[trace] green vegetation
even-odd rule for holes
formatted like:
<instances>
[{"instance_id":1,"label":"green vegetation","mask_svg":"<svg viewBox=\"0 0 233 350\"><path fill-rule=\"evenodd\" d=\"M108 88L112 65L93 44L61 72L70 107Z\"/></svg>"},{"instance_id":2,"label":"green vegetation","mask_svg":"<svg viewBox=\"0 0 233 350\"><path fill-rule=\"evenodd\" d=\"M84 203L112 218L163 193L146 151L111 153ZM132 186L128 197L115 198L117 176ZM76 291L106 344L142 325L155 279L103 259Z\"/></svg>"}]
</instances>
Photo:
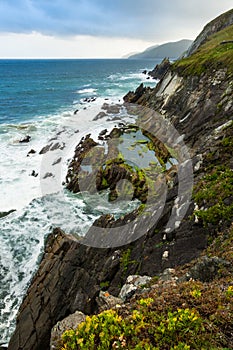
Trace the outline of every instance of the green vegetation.
<instances>
[{"instance_id":1,"label":"green vegetation","mask_svg":"<svg viewBox=\"0 0 233 350\"><path fill-rule=\"evenodd\" d=\"M138 304L138 309L133 310L131 315L127 318L123 318L117 311L113 310L105 311L96 316L87 317L86 321L80 324L76 330L70 330L65 332L62 337L64 346L63 344L62 350L71 350L76 349L91 350L97 349L101 350L116 349L135 349L139 350L148 349L154 350L161 349L192 349L200 349L200 347L208 344L207 340L197 340L196 337L204 333L204 323L198 312L187 308L167 313L167 315L161 315L149 309L154 299L150 298L145 300L141 299Z\"/></svg>"},{"instance_id":2,"label":"green vegetation","mask_svg":"<svg viewBox=\"0 0 233 350\"><path fill-rule=\"evenodd\" d=\"M117 310L112 309L101 313L99 315L87 316L86 321L82 323L74 330L67 330L62 336L60 350L73 350L77 349L88 350L133 349L141 350L146 349L150 350L193 349L222 349L227 346L228 340L223 331L230 334L232 327L231 321L233 314L232 302L233 292L232 286L225 287L223 292L220 287L213 284L209 287L201 282L188 281L180 284L171 289L169 286L164 286L150 293L148 297L140 298L126 308L121 308Z\"/></svg>"},{"instance_id":3,"label":"green vegetation","mask_svg":"<svg viewBox=\"0 0 233 350\"><path fill-rule=\"evenodd\" d=\"M233 73L233 44L232 42L221 44L222 42L227 41L233 41L233 25L232 25L216 33L209 38L207 42L202 45L194 54L187 58L182 59L174 63L173 68L179 71L179 73L185 76L192 75L199 75L204 72L210 69L227 68L229 73Z\"/></svg>"},{"instance_id":4,"label":"green vegetation","mask_svg":"<svg viewBox=\"0 0 233 350\"><path fill-rule=\"evenodd\" d=\"M128 269L131 264L137 264L137 261L131 259L131 250L129 247L128 249L122 252L120 260L120 265L123 275L124 278L126 274Z\"/></svg>"},{"instance_id":5,"label":"green vegetation","mask_svg":"<svg viewBox=\"0 0 233 350\"><path fill-rule=\"evenodd\" d=\"M233 171L226 167L222 166L218 166L215 168L199 182L195 189L194 199L200 208L203 208L195 211L195 215L203 221L204 225L211 223L217 226L224 221L231 223L233 216L233 205L232 201L227 201L232 197L233 191Z\"/></svg>"},{"instance_id":6,"label":"green vegetation","mask_svg":"<svg viewBox=\"0 0 233 350\"><path fill-rule=\"evenodd\" d=\"M82 323L76 329L64 331L58 350L108 350L112 349L163 350L198 350L202 349L221 350L227 350L232 349L233 317L233 295L232 268L225 266L212 282L207 283L191 280L178 283L170 282L162 283L156 276L150 284L151 290L143 295L139 295L121 308L112 309L93 316L87 316L86 321ZM211 257L216 256L229 262L229 266L233 265L233 227L219 234L203 254ZM177 276L183 276L195 262L176 269ZM126 250L123 256L124 266L127 267L130 260L130 250Z\"/></svg>"},{"instance_id":7,"label":"green vegetation","mask_svg":"<svg viewBox=\"0 0 233 350\"><path fill-rule=\"evenodd\" d=\"M105 282L101 282L100 285L101 290L105 290L109 287L110 283L109 281L103 281Z\"/></svg>"}]
</instances>

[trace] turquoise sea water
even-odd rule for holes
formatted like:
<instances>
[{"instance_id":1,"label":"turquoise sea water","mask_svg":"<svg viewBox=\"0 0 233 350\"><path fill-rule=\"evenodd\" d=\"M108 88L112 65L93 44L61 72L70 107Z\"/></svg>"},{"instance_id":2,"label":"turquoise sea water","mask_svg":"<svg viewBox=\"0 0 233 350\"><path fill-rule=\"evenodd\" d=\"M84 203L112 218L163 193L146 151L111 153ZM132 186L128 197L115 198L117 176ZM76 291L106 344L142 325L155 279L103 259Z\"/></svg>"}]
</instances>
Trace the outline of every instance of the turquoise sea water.
<instances>
[{"instance_id":1,"label":"turquoise sea water","mask_svg":"<svg viewBox=\"0 0 233 350\"><path fill-rule=\"evenodd\" d=\"M58 191L56 186L60 187L67 169L68 160L72 157L75 146L82 136L90 132L95 136L104 128L111 129L116 123L113 113L99 120L93 120L99 112L104 102L109 104L122 102L122 97L130 90L134 90L142 82L149 86L155 86L156 82L141 72L145 69L152 69L158 62L151 61L113 60L0 60L0 212L15 209L17 210L0 221L0 343L7 343L14 328L16 313L31 278L36 269L43 249L44 239L54 226L59 226L68 232L76 232L80 234L86 231L101 212L108 212L108 208L96 208L92 211L80 197L71 195L65 191ZM43 154L39 154L43 146L59 144L58 148ZM32 138L29 143L18 142L28 135ZM124 112L120 118L124 121ZM116 214L120 208L114 208ZM33 149L35 153L28 154ZM33 172L38 176L32 176ZM62 161L57 163L61 157ZM80 111L74 114L76 110Z\"/></svg>"},{"instance_id":2,"label":"turquoise sea water","mask_svg":"<svg viewBox=\"0 0 233 350\"><path fill-rule=\"evenodd\" d=\"M81 100L82 97L93 95L99 97L109 97L118 96L122 97L129 89L134 89L140 80L146 81L146 76L141 75L142 69L152 68L156 62L152 61L130 60L117 59L113 60L0 60L0 123L17 123L34 119L39 116L47 116L53 114L70 110L74 104Z\"/></svg>"}]
</instances>

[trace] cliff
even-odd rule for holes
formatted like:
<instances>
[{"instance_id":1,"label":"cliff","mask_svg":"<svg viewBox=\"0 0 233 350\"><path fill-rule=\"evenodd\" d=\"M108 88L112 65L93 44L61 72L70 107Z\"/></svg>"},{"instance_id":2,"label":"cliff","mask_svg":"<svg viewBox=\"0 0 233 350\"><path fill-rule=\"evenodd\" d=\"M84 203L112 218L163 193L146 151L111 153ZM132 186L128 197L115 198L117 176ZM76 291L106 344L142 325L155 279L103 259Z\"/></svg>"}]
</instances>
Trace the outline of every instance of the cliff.
<instances>
[{"instance_id":1,"label":"cliff","mask_svg":"<svg viewBox=\"0 0 233 350\"><path fill-rule=\"evenodd\" d=\"M202 31L195 40L187 51L186 57L191 56L194 52L198 50L198 48L206 42L210 36L233 24L233 11L231 8L231 10L219 16L212 21L207 24Z\"/></svg>"},{"instance_id":2,"label":"cliff","mask_svg":"<svg viewBox=\"0 0 233 350\"><path fill-rule=\"evenodd\" d=\"M159 127L157 116L162 115L173 124L180 136L177 144L184 142L188 146L193 167L194 179L194 191L187 210L181 222L176 225L174 230L169 230L168 223L174 209L176 213L182 211L183 202L179 198L179 180L189 183L190 179L174 176L172 183L167 192L162 212L156 223L151 225L149 230L133 242L120 247L95 248L81 244L80 240L57 229L50 235L46 243L45 252L38 271L33 279L19 311L16 328L9 345L9 350L49 350L51 329L56 323L77 310L90 314L98 312L97 297L104 285L110 293L117 296L127 277L133 274L158 276L168 268L176 268L178 278L185 275L187 279L200 279L204 284L218 277L225 278L218 290L208 295L208 285L197 284L184 288L183 282L177 286L173 279L167 287L158 285L156 291L149 295L152 300L142 301L151 311L162 312L156 301L156 297L162 303L165 311L173 310L172 317L180 317L175 310L184 305L188 308L196 307L202 318L214 316L218 309L217 303L211 314L207 313L204 303L208 299L207 308L212 304L211 298L217 298L223 290L227 299L231 294L230 281L233 271L228 267L232 265L232 244L230 227L233 216L233 166L232 157L233 135L233 82L232 67L233 43L220 44L233 36L233 26L231 25L208 36L198 50L188 57L181 60L172 65L158 85L153 89L140 86L135 92L131 92L125 96L126 107L133 103L146 113L147 128ZM98 227L104 228L104 238L108 235L112 228L121 227L121 231L126 234L126 224L136 216L140 216L137 211L115 220L109 215L101 217L90 230L86 237L93 237ZM223 265L216 263L216 259L205 260L204 266L210 266L206 271L201 264L198 268L193 262L193 271L189 266L179 275L179 267L197 258L212 243L212 253L225 261ZM232 345L232 328L226 326L231 314L229 310L224 321L220 318L221 332L219 344L223 347ZM132 308L136 307L133 303L122 311L122 317L126 318ZM233 303L221 298L222 307L231 307ZM197 316L188 312L186 330L192 318ZM142 221L149 223L154 213L148 212L147 221ZM148 339L149 335L144 330L141 340ZM225 252L217 248L219 243L225 245ZM214 338L210 328L208 336ZM198 299L199 293L206 298ZM142 229L140 220L136 223ZM164 301L160 296L165 294Z\"/></svg>"}]
</instances>

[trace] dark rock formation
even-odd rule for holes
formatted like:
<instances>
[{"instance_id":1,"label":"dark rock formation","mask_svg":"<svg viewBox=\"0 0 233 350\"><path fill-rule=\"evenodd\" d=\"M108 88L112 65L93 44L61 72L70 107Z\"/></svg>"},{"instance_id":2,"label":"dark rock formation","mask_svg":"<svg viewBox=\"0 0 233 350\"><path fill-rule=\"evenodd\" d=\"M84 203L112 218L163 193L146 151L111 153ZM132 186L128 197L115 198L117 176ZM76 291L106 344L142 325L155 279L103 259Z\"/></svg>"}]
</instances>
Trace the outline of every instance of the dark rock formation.
<instances>
[{"instance_id":1,"label":"dark rock formation","mask_svg":"<svg viewBox=\"0 0 233 350\"><path fill-rule=\"evenodd\" d=\"M190 76L186 78L181 77L175 72L168 71L164 78L157 85L154 89L147 90L139 97L137 91L131 94L131 98L134 102L157 110L169 119L180 133L184 135L184 140L190 147L192 151L192 155L199 154L205 154L218 141L209 135L214 134L214 130L230 120L232 116L232 112L233 106L231 94L232 84L232 79L227 73L226 69L221 69L211 74L204 74L200 77L194 76Z\"/></svg>"},{"instance_id":2,"label":"dark rock formation","mask_svg":"<svg viewBox=\"0 0 233 350\"><path fill-rule=\"evenodd\" d=\"M75 154L73 159L69 166L68 172L66 177L67 187L72 192L76 193L80 191L79 184L79 179L78 177L80 173L80 167L84 159L87 155L92 149L94 147L98 145L91 137L90 139L90 134L85 136L87 137L81 139L75 150ZM93 163L95 163L96 159L93 159ZM91 154L90 157L91 159Z\"/></svg>"},{"instance_id":3,"label":"dark rock formation","mask_svg":"<svg viewBox=\"0 0 233 350\"><path fill-rule=\"evenodd\" d=\"M178 181L176 177L167 192L162 212L155 224L150 225L150 221L160 208L159 199L153 212L151 206L146 212L140 212L140 208L116 220L110 214L100 217L92 226L84 239L65 234L58 228L49 236L46 243L45 252L38 270L32 281L18 314L16 328L9 345L9 350L49 350L51 328L59 321L78 310L88 314L98 311L96 299L103 283L109 285L108 290L112 295L117 296L127 277L136 274L152 276L161 274L165 269L184 264L199 256L202 250L207 246L208 238L216 234L216 227L209 225L205 227L194 215L195 202L191 200L188 210L180 223L179 221L173 231L167 230L167 223L174 207L179 211ZM133 102L160 112L171 122L189 147L193 163L195 185L200 181L208 170L223 164L232 169L233 106L232 97L233 85L232 76L228 74L227 67L221 68L203 73L199 75L180 76L178 71L172 69L167 72L155 89L145 88L141 85L137 90L126 95L125 102ZM74 159L70 165L67 177L68 187L75 192L80 190L77 175L81 164L95 164L103 155L103 149L87 135L76 148ZM207 281L213 277L219 267L225 264L223 260L206 258L191 270L190 276ZM107 243L114 239L108 235L112 228L118 228L122 237L133 236L136 240L120 247L120 240L117 248L98 248L101 239ZM153 113L147 114L151 126L159 124ZM115 172L109 171L109 182L120 173L118 167ZM145 228L145 223L149 227L143 235L129 236ZM222 229L226 224L223 217L217 228ZM126 226L130 221L134 224L129 231ZM230 206L233 200L230 196L227 200ZM102 235L98 235L98 227L102 228ZM89 152L94 148L98 150L93 153ZM91 244L93 248L80 243ZM144 220L139 220L146 213ZM185 178L184 182L190 180ZM111 152L115 152L114 147Z\"/></svg>"},{"instance_id":4,"label":"dark rock formation","mask_svg":"<svg viewBox=\"0 0 233 350\"><path fill-rule=\"evenodd\" d=\"M106 111L107 114L118 114L120 112L121 106L122 105L111 103L113 104L104 103L102 107L102 109Z\"/></svg>"},{"instance_id":5,"label":"dark rock formation","mask_svg":"<svg viewBox=\"0 0 233 350\"><path fill-rule=\"evenodd\" d=\"M17 210L14 209L12 210L7 211L3 212L0 212L0 218L2 218L10 214L15 211Z\"/></svg>"},{"instance_id":6,"label":"dark rock formation","mask_svg":"<svg viewBox=\"0 0 233 350\"><path fill-rule=\"evenodd\" d=\"M20 143L26 143L30 142L31 138L31 136L27 135L26 136L20 139L19 142Z\"/></svg>"},{"instance_id":7,"label":"dark rock formation","mask_svg":"<svg viewBox=\"0 0 233 350\"><path fill-rule=\"evenodd\" d=\"M30 176L37 177L38 175L38 173L34 170L33 169L30 175Z\"/></svg>"},{"instance_id":8,"label":"dark rock formation","mask_svg":"<svg viewBox=\"0 0 233 350\"><path fill-rule=\"evenodd\" d=\"M134 103L138 101L144 94L150 88L144 87L143 83L142 82L138 88L137 88L135 92L133 92L131 91L126 94L123 99L124 99L124 102L130 103Z\"/></svg>"},{"instance_id":9,"label":"dark rock formation","mask_svg":"<svg viewBox=\"0 0 233 350\"><path fill-rule=\"evenodd\" d=\"M163 234L151 232L132 244L118 250L93 248L82 245L73 236L67 235L57 229L47 238L44 257L20 308L17 320L16 329L10 341L8 350L49 350L51 328L59 321L78 310L88 314L94 313L97 309L96 298L99 294L101 282L109 282L109 293L118 296L120 286L124 284L126 277L133 274L154 275L159 273L166 267L184 263L197 256L201 250L206 247L206 238L203 229L195 224L187 222L184 226L176 230L176 240L170 245L160 246ZM169 251L168 258L164 262L163 255L165 251Z\"/></svg>"},{"instance_id":10,"label":"dark rock formation","mask_svg":"<svg viewBox=\"0 0 233 350\"><path fill-rule=\"evenodd\" d=\"M165 74L169 69L171 66L171 64L168 58L164 58L162 62L159 64L157 64L153 70L148 72L149 75L155 79L162 79Z\"/></svg>"},{"instance_id":11,"label":"dark rock formation","mask_svg":"<svg viewBox=\"0 0 233 350\"><path fill-rule=\"evenodd\" d=\"M32 149L28 152L27 157L31 155L31 154L35 154L37 152L33 149Z\"/></svg>"},{"instance_id":12,"label":"dark rock formation","mask_svg":"<svg viewBox=\"0 0 233 350\"><path fill-rule=\"evenodd\" d=\"M107 116L108 115L104 112L99 112L93 119L93 121L96 121L103 118Z\"/></svg>"},{"instance_id":13,"label":"dark rock formation","mask_svg":"<svg viewBox=\"0 0 233 350\"><path fill-rule=\"evenodd\" d=\"M46 147L43 147L39 153L40 154L44 154L48 152L48 151L52 151L60 149L60 150L64 149L64 145L65 146L63 142L61 143L57 142L55 143L49 143L51 144L44 146Z\"/></svg>"},{"instance_id":14,"label":"dark rock formation","mask_svg":"<svg viewBox=\"0 0 233 350\"><path fill-rule=\"evenodd\" d=\"M165 235L164 230L177 194L176 186L168 192L163 212L156 226L152 226L148 233L129 245L118 249L100 249L83 246L74 237L68 236L58 230L49 236L46 246L45 253L38 271L33 280L19 311L16 330L9 344L9 350L49 350L50 333L52 328L56 323L77 310L87 313L93 313L97 310L96 297L99 293L101 282L108 282L110 293L117 296L119 292L119 286L123 285L128 275L137 274L152 276L161 273L164 269L183 264L198 256L206 246L208 236L212 231L203 227L201 223L189 219L193 211L193 202L181 225L174 231ZM229 87L229 81L224 72L220 71L211 76L203 76L200 80L190 76L187 81L170 72L150 95L144 94L142 98L144 103L150 106L156 106L163 110L175 124L180 132L185 134L185 138L192 147L192 153L197 171L196 180L202 175L208 165L208 152L215 152L215 164L231 162L231 156L226 152L226 148L219 147L221 139L227 132L222 125L227 123L232 115L231 95ZM123 234L126 222L133 219L133 212L115 222L112 217L106 216L99 219L86 235L92 239L96 232L95 227L106 227L106 234L109 228L119 225ZM97 144L88 135L76 149L75 159L82 159L86 150L90 149ZM169 88L170 83L178 90L175 95ZM217 109L220 102L221 110ZM73 163L73 168L79 164Z\"/></svg>"}]
</instances>

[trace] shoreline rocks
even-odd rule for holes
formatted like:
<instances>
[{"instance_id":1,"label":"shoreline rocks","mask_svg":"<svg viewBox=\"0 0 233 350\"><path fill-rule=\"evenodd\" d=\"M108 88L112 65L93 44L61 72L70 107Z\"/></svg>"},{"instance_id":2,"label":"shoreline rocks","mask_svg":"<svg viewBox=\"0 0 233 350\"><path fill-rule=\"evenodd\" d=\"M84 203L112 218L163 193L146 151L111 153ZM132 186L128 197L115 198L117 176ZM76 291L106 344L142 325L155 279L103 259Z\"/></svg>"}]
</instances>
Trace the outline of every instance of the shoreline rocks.
<instances>
[{"instance_id":1,"label":"shoreline rocks","mask_svg":"<svg viewBox=\"0 0 233 350\"><path fill-rule=\"evenodd\" d=\"M155 79L161 80L170 68L171 67L171 63L168 58L164 58L162 62L159 64L157 64L153 70L148 72L148 75Z\"/></svg>"},{"instance_id":2,"label":"shoreline rocks","mask_svg":"<svg viewBox=\"0 0 233 350\"><path fill-rule=\"evenodd\" d=\"M55 229L46 240L45 252L38 270L33 279L18 313L15 331L10 341L8 350L49 350L51 330L56 323L78 310L86 314L92 314L98 312L99 306L96 298L102 296L100 292L103 285L108 285L108 293L117 298L128 276L140 274L150 276L160 275L165 280L176 279L172 269L185 264L198 257L208 244L208 239L216 236L216 226L210 224L206 227L193 216L196 204L191 200L188 210L182 221L177 223L175 230L169 231L166 227L174 206L180 210L177 200L178 194L178 182L175 182L173 187L168 190L163 210L157 223L149 228L145 234L133 242L123 246L112 248L108 247L100 249L81 244L81 238L66 234L59 229ZM232 77L227 74L226 69L222 67L210 73L204 73L199 77L192 74L185 78L176 71L168 70L155 89L145 88L142 84L134 92L130 92L125 96L124 101L139 104L160 112L172 123L190 148L191 158L202 160L196 169L194 180L196 186L208 171L218 165L232 166L232 150L231 146L232 132L232 126L226 128L226 124L232 119L233 112L232 95L228 90L232 84ZM86 244L90 236L92 244L96 233L96 227L100 226L103 230L103 238L106 239L110 228L120 227L122 235L129 234L126 225L129 221L134 222L139 213L135 211L116 220L110 215L101 216L88 231ZM213 277L220 267L227 262L214 258L205 258L191 269L187 278L202 278L206 280ZM72 171L79 167L86 154L94 145L98 147L97 143L88 136L76 147L75 156L77 164L71 163L69 176L74 182L74 187L78 192L77 178L72 178ZM147 224L154 213L149 214L143 224ZM219 224L218 229L226 227L224 219ZM232 203L232 198L228 198L229 204ZM102 154L100 150L98 156Z\"/></svg>"}]
</instances>

